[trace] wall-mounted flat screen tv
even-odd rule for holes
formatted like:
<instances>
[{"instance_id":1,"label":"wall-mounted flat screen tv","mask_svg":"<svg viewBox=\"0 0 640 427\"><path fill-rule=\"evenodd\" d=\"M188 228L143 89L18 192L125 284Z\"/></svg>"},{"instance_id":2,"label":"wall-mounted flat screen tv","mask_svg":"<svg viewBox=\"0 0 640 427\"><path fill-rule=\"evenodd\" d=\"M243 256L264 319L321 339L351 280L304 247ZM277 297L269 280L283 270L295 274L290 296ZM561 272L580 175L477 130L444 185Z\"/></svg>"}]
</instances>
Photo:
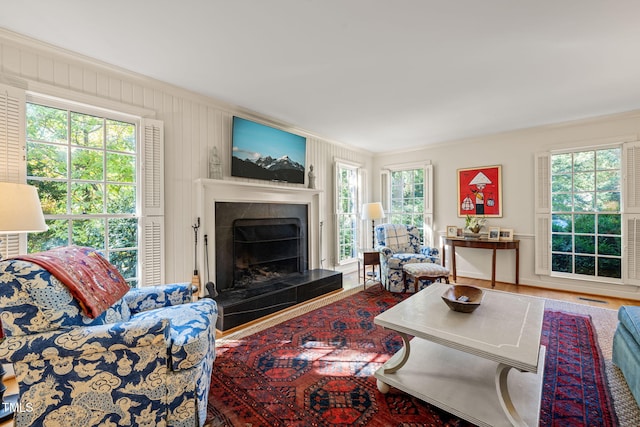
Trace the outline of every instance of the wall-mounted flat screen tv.
<instances>
[{"instance_id":1,"label":"wall-mounted flat screen tv","mask_svg":"<svg viewBox=\"0 0 640 427\"><path fill-rule=\"evenodd\" d=\"M232 127L232 163L231 176L265 180L304 184L306 149L306 138L281 130L242 118L234 116Z\"/></svg>"}]
</instances>

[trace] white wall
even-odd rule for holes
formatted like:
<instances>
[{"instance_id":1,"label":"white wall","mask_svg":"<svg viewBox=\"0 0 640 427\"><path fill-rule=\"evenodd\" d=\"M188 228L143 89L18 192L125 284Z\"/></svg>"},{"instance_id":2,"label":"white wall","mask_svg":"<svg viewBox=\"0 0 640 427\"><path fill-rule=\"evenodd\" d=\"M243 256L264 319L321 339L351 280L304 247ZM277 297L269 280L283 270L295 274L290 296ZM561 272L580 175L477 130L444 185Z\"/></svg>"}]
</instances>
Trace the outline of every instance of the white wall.
<instances>
[{"instance_id":1,"label":"white wall","mask_svg":"<svg viewBox=\"0 0 640 427\"><path fill-rule=\"evenodd\" d=\"M640 133L640 111L522 130L439 144L408 152L379 155L374 158L374 177L384 166L410 161L431 161L434 166L434 229L442 235L447 225L464 226L464 218L457 217L457 169L495 165L502 165L503 204L503 218L489 218L487 225L515 229L515 238L520 239L520 283L550 288L570 290L582 293L601 294L640 299L637 286L604 284L600 283L552 278L534 274L534 153L554 148L614 142L637 140ZM456 249L457 273L462 276L486 279L491 279L491 251L479 249ZM515 251L498 251L496 280L513 283L515 276ZM379 179L374 181L374 194L379 194ZM451 266L449 257L446 265Z\"/></svg>"},{"instance_id":2,"label":"white wall","mask_svg":"<svg viewBox=\"0 0 640 427\"><path fill-rule=\"evenodd\" d=\"M45 94L163 120L165 127L165 226L166 234L165 269L167 282L190 281L194 266L193 231L191 227L197 216L195 180L208 176L208 154L215 145L222 160L225 179L230 179L231 117L236 114L268 121L287 130L307 136L307 164L313 165L316 176L316 187L323 191L320 197L320 219L324 222L323 233L325 268L333 268L334 217L333 212L333 161L337 158L360 163L366 168L371 168L373 156L367 151L355 149L309 134L303 130L203 96L88 58L0 29L0 82Z\"/></svg>"},{"instance_id":3,"label":"white wall","mask_svg":"<svg viewBox=\"0 0 640 427\"><path fill-rule=\"evenodd\" d=\"M191 227L197 215L194 185L195 179L207 177L207 156L211 147L217 147L221 159L225 160L224 175L229 180L230 125L233 114L252 116L252 112L142 76L0 29L0 82L105 107L140 113L163 120L165 124L166 281L189 281L193 270L193 233ZM330 141L283 123L281 127L308 136L307 161L315 167L317 188L323 190L320 199L320 219L324 222L323 233L325 267L332 268L335 229L333 210L333 163L336 158L362 164L371 183L372 200L379 200L379 186L378 171L385 165L405 162L430 161L434 164L434 228L442 232L447 225L463 225L463 219L456 216L456 170L460 168L502 164L504 217L490 220L489 225L515 228L516 238L521 239L521 283L593 293L608 294L640 299L636 287L603 285L597 283L553 280L533 274L533 181L534 153L560 145L598 142L604 140L636 140L640 131L640 112L601 118L524 130L431 146L415 151L374 156L368 152ZM475 249L459 250L459 275L490 279L490 253ZM513 281L513 252L506 251L498 255L497 280ZM253 115L257 118L269 121L270 117Z\"/></svg>"}]
</instances>

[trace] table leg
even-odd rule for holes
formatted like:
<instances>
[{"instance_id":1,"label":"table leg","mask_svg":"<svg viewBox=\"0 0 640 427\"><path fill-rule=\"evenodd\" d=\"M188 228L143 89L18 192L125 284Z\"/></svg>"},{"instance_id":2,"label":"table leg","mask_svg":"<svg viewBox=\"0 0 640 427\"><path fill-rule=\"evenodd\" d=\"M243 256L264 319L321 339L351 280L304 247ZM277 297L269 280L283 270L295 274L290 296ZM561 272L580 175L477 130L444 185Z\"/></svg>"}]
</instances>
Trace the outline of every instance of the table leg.
<instances>
[{"instance_id":1,"label":"table leg","mask_svg":"<svg viewBox=\"0 0 640 427\"><path fill-rule=\"evenodd\" d=\"M519 247L516 247L515 251L516 253L516 263L515 270L516 278L515 282L517 286L519 283Z\"/></svg>"},{"instance_id":2,"label":"table leg","mask_svg":"<svg viewBox=\"0 0 640 427\"><path fill-rule=\"evenodd\" d=\"M455 245L453 244L451 245L452 253L452 267L453 281L456 282L457 280L456 268L456 264Z\"/></svg>"},{"instance_id":3,"label":"table leg","mask_svg":"<svg viewBox=\"0 0 640 427\"><path fill-rule=\"evenodd\" d=\"M528 426L517 411L512 401L509 393L507 380L508 374L512 367L503 364L499 364L496 371L495 379L495 383L499 402L505 414L513 426L520 427L525 427Z\"/></svg>"},{"instance_id":4,"label":"table leg","mask_svg":"<svg viewBox=\"0 0 640 427\"><path fill-rule=\"evenodd\" d=\"M446 267L446 244L443 244L442 249L442 266L445 267Z\"/></svg>"},{"instance_id":5,"label":"table leg","mask_svg":"<svg viewBox=\"0 0 640 427\"><path fill-rule=\"evenodd\" d=\"M492 257L492 274L491 285L493 289L495 286L495 278L496 272L495 274L496 266L496 250L494 247Z\"/></svg>"},{"instance_id":6,"label":"table leg","mask_svg":"<svg viewBox=\"0 0 640 427\"><path fill-rule=\"evenodd\" d=\"M387 374L393 373L395 372L404 366L408 359L410 354L410 343L408 335L399 331L398 333L401 337L403 341L403 347L400 351L402 352L402 358L394 365L384 369L384 373ZM389 385L385 383L378 379L377 382L377 387L381 393L387 393L390 389Z\"/></svg>"}]
</instances>

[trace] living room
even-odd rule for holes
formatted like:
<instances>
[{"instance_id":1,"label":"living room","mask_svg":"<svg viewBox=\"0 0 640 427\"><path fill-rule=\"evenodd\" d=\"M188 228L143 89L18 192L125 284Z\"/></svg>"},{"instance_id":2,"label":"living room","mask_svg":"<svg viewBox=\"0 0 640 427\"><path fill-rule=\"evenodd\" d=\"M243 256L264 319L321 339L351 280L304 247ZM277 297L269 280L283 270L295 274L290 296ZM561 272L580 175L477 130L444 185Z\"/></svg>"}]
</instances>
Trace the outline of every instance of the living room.
<instances>
[{"instance_id":1,"label":"living room","mask_svg":"<svg viewBox=\"0 0 640 427\"><path fill-rule=\"evenodd\" d=\"M3 82L38 93L84 103L92 102L104 108L116 109L119 103L125 111L162 120L164 124L164 170L165 248L174 248L165 254L163 265L165 281L182 280L190 276L194 265L191 226L199 214L194 187L196 180L208 177L210 149L216 147L222 163L222 174L226 180L238 181L230 175L231 122L234 115L254 118L283 129L294 130L307 137L307 164L315 166L316 188L321 190L319 220L323 223L323 254L315 254L311 265L328 267L354 271L357 264L339 265L335 248L334 183L333 169L336 160L355 163L366 172L367 179L362 202L379 202L381 195L380 172L400 165L433 165L433 244L439 246L438 233L443 234L447 225L464 225L457 211L456 171L461 168L502 165L502 195L504 206L502 217L489 218L487 225L514 229L516 238L521 240L521 283L596 294L605 294L635 299L638 295L636 286L611 286L592 281L568 280L536 274L534 266L535 204L535 156L537 152L628 141L638 133L638 111L631 109L615 114L597 115L579 120L563 121L520 129L403 149L376 153L298 129L291 124L204 96L45 44L9 31L2 31L3 56L2 67ZM485 254L470 251L464 259L469 262L458 266L461 275L482 278L490 277L490 267ZM514 276L510 253L499 253L497 279L507 281ZM364 230L371 225L367 220L358 225ZM600 108L603 113L613 111Z\"/></svg>"},{"instance_id":2,"label":"living room","mask_svg":"<svg viewBox=\"0 0 640 427\"><path fill-rule=\"evenodd\" d=\"M640 131L640 105L634 97L633 80L629 80L627 97L593 106L588 95L573 88L564 79L548 91L567 91L565 97L590 107L591 115L579 110L567 112L541 98L521 96L512 86L510 94L496 95L497 82L515 78L511 69L496 70L497 77L482 87L486 98L497 98L502 107L485 114L482 110L468 111L464 103L473 101L462 95L455 99L434 89L431 95L424 89L423 96L433 98L443 105L454 103L459 117L447 116L451 130L460 123L477 121L469 134L461 136L439 128L429 135L430 140L394 149L397 141L420 140L421 135L410 135L411 122L424 121L437 128L437 111L432 119L412 112L408 101L405 109L389 112L389 120L399 115L407 134L390 134L374 122L360 122L364 137L353 138L358 144L329 135L294 120L288 111L262 110L222 97L216 97L161 80L154 74L135 73L133 65L102 61L99 49L90 44L75 50L64 46L64 40L41 38L35 32L11 30L22 21L56 35L54 14L38 9L28 12L17 9L0 20L0 87L23 92L25 100L62 100L160 121L164 132L163 167L163 244L159 280L164 283L190 281L196 265L205 279L206 263L203 235L214 236L213 226L199 204L199 186L210 177L210 152L215 148L220 159L222 179L232 188L261 193L258 199L286 199L298 191L308 196L308 176L303 184L272 183L231 176L231 137L233 116L240 116L306 137L306 165L314 167L317 210L310 226L314 234L310 243L309 267L325 268L351 274L359 269L356 257L344 263L339 260L336 232L334 167L337 161L356 166L365 175L361 203L382 201L385 196L385 173L407 167L429 168L432 188L431 245L441 248L447 226L464 227L464 216L459 215L457 177L460 169L500 165L502 174L502 216L488 218L487 226L514 229L514 237L520 241L520 284L569 292L640 300L638 270L613 283L540 273L536 265L537 208L536 203L537 153L637 142ZM458 276L488 280L491 276L491 264L486 251L458 251ZM539 104L539 115L527 121L513 122L499 130L484 130L481 118L504 116L529 104ZM376 104L377 92L394 92L374 82L368 92L340 88L330 91L333 97L324 109L357 96ZM513 252L498 251L496 280L511 283L515 274ZM360 220L358 226L361 235L358 246L369 247L371 221ZM553 73L554 63L542 63L538 57L521 67L535 68L539 74ZM261 68L249 60L235 69L248 81ZM175 49L176 58L163 62L167 69L193 69ZM194 255L193 224L202 216L199 245ZM469 65L493 60L497 52L486 52L486 59L468 54ZM368 149L366 137L387 139L382 149ZM320 103L321 95L305 96L304 87L296 87L304 103ZM628 56L635 44L613 44ZM469 75L453 69L462 88ZM243 90L250 92L262 83L258 77ZM594 90L612 84L611 80L593 82ZM109 45L107 36L102 48L107 50L123 47L118 44ZM584 58L594 57L586 40ZM339 71L330 70L338 76L325 84L332 85L339 83ZM208 42L193 45L194 50L206 50ZM620 71L620 80L637 73ZM358 7L348 10L347 16L356 16ZM138 49L146 43L139 39L134 43ZM625 64L617 63L608 67L621 69ZM467 17L463 22L469 26L474 21ZM348 113L341 120L349 121ZM227 28L233 24L222 22Z\"/></svg>"}]
</instances>

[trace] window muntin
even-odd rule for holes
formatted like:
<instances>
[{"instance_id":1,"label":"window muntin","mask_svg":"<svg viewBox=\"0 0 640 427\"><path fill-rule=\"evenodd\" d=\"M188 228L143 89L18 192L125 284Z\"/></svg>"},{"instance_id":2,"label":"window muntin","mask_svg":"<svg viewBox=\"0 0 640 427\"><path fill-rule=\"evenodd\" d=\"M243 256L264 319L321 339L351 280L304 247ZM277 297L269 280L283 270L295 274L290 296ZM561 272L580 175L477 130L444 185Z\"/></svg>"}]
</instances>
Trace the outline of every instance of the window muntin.
<instances>
[{"instance_id":1,"label":"window muntin","mask_svg":"<svg viewBox=\"0 0 640 427\"><path fill-rule=\"evenodd\" d=\"M45 218L49 228L48 232L28 234L28 252L34 252L71 244L94 247L99 250L116 266L131 285L136 287L138 280L139 235L139 217L137 208L138 182L137 124L126 120L79 111L35 103L26 103L27 141L27 181L38 188Z\"/></svg>"},{"instance_id":2,"label":"window muntin","mask_svg":"<svg viewBox=\"0 0 640 427\"><path fill-rule=\"evenodd\" d=\"M425 201L425 168L413 168L411 169L391 171L391 204L388 222L413 225L419 229L421 241L424 241L424 223Z\"/></svg>"},{"instance_id":3,"label":"window muntin","mask_svg":"<svg viewBox=\"0 0 640 427\"><path fill-rule=\"evenodd\" d=\"M342 263L350 261L357 257L358 241L358 168L342 164L337 164L337 183L336 187L337 195L337 232L338 263Z\"/></svg>"},{"instance_id":4,"label":"window muntin","mask_svg":"<svg viewBox=\"0 0 640 427\"><path fill-rule=\"evenodd\" d=\"M603 149L577 151L567 153L551 154L551 195L552 199L551 256L552 272L556 274L612 278L619 280L622 276L622 236L620 196L621 192L621 147Z\"/></svg>"}]
</instances>

